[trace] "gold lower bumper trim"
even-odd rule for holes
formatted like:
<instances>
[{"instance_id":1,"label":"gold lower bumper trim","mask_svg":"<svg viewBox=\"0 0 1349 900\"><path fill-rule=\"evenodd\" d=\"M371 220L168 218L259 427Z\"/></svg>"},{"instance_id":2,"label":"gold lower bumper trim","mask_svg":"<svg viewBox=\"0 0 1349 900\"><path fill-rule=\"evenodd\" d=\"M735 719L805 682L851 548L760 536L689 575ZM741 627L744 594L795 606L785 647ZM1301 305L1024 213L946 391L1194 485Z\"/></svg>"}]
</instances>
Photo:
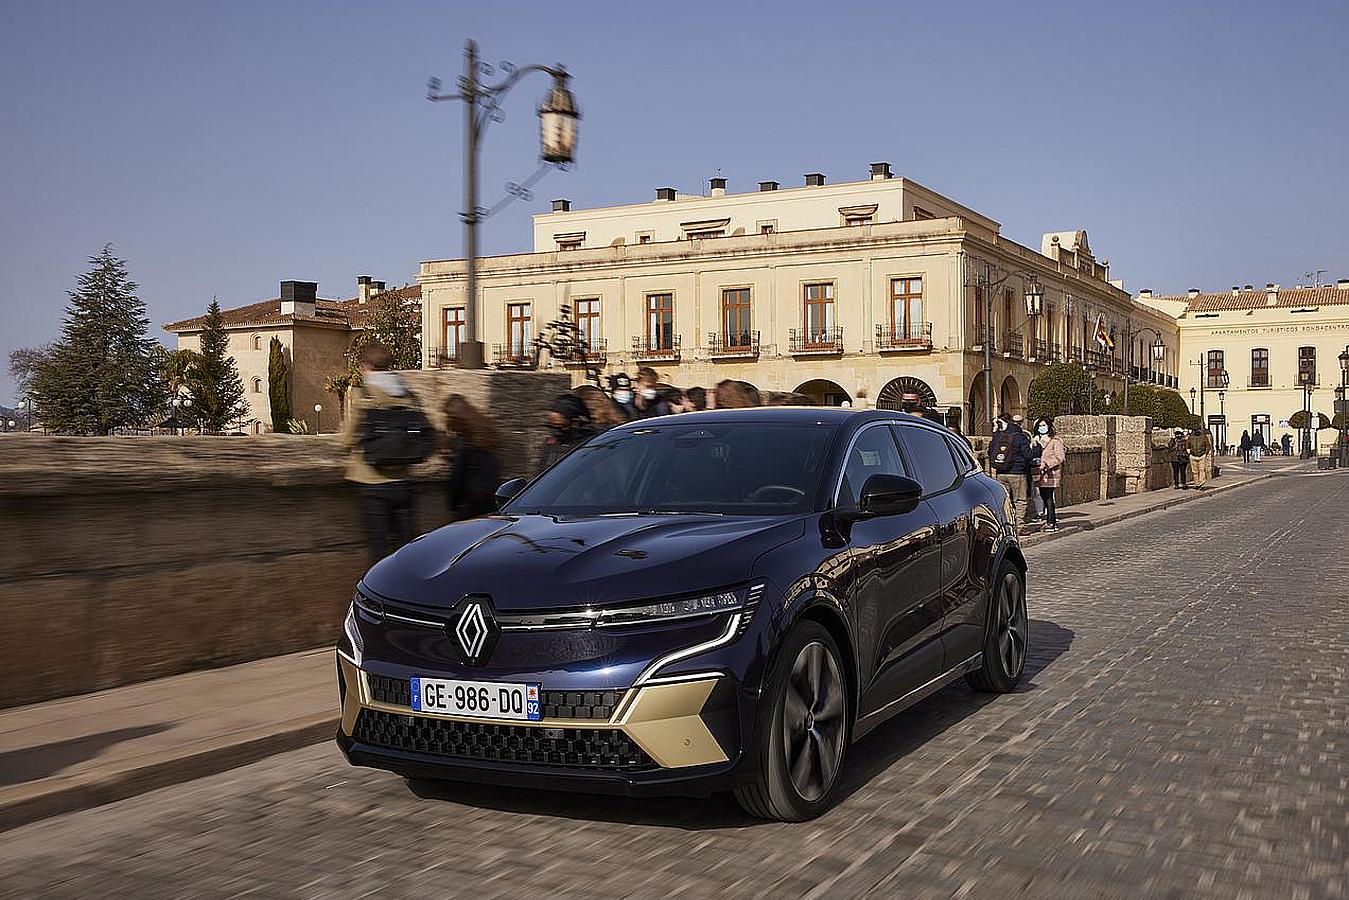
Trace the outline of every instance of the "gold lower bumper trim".
<instances>
[{"instance_id":1,"label":"gold lower bumper trim","mask_svg":"<svg viewBox=\"0 0 1349 900\"><path fill-rule=\"evenodd\" d=\"M366 708L400 715L497 725L583 729L618 729L625 733L662 768L679 768L724 762L729 759L699 714L722 677L717 676L677 683L650 684L629 690L620 701L612 719L545 719L538 721L508 721L417 712L413 713L408 708L376 701L372 698L364 671L339 655L338 660L347 689L342 709L341 730L344 735L352 736L361 709Z\"/></svg>"}]
</instances>

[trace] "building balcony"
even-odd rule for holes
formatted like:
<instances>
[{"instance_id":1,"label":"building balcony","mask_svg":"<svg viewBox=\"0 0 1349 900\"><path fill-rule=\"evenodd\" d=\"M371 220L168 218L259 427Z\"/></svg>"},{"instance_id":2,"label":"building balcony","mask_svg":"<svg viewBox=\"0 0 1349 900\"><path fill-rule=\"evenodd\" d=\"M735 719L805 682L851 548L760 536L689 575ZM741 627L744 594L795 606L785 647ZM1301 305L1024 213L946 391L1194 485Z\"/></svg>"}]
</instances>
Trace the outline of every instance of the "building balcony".
<instances>
[{"instance_id":1,"label":"building balcony","mask_svg":"<svg viewBox=\"0 0 1349 900\"><path fill-rule=\"evenodd\" d=\"M707 337L708 355L715 359L757 359L760 352L760 331L743 331L737 334L709 333Z\"/></svg>"},{"instance_id":2,"label":"building balcony","mask_svg":"<svg viewBox=\"0 0 1349 900\"><path fill-rule=\"evenodd\" d=\"M608 344L607 339L597 338L587 344L584 348L574 351L572 355L561 362L567 366L580 366L595 363L603 364L607 358L608 352Z\"/></svg>"},{"instance_id":3,"label":"building balcony","mask_svg":"<svg viewBox=\"0 0 1349 900\"><path fill-rule=\"evenodd\" d=\"M1022 358L1024 355L1024 342L1023 335L1017 332L1009 332L1004 335L1003 348L1003 352L1005 357Z\"/></svg>"},{"instance_id":4,"label":"building balcony","mask_svg":"<svg viewBox=\"0 0 1349 900\"><path fill-rule=\"evenodd\" d=\"M790 353L794 355L820 355L839 354L843 352L843 328L839 326L816 330L790 329L789 342Z\"/></svg>"},{"instance_id":5,"label":"building balcony","mask_svg":"<svg viewBox=\"0 0 1349 900\"><path fill-rule=\"evenodd\" d=\"M932 349L932 324L927 322L892 326L876 325L876 349L881 352L923 351Z\"/></svg>"},{"instance_id":6,"label":"building balcony","mask_svg":"<svg viewBox=\"0 0 1349 900\"><path fill-rule=\"evenodd\" d=\"M1050 341L1048 349L1048 357L1045 361L1055 363L1059 363L1063 361L1063 348L1059 343Z\"/></svg>"},{"instance_id":7,"label":"building balcony","mask_svg":"<svg viewBox=\"0 0 1349 900\"><path fill-rule=\"evenodd\" d=\"M984 351L986 343L990 351L997 351L997 344L995 330L991 327L982 330L978 328L974 329L971 341L971 349Z\"/></svg>"},{"instance_id":8,"label":"building balcony","mask_svg":"<svg viewBox=\"0 0 1349 900\"><path fill-rule=\"evenodd\" d=\"M657 338L650 338L646 336L633 336L631 340L632 355L635 361L676 362L680 359L681 336L676 334L669 337L668 345L663 346L661 341Z\"/></svg>"},{"instance_id":9,"label":"building balcony","mask_svg":"<svg viewBox=\"0 0 1349 900\"><path fill-rule=\"evenodd\" d=\"M500 369L536 369L538 361L528 346L495 344L493 348L493 365Z\"/></svg>"},{"instance_id":10,"label":"building balcony","mask_svg":"<svg viewBox=\"0 0 1349 900\"><path fill-rule=\"evenodd\" d=\"M1251 378L1247 380L1247 389L1260 390L1271 389L1272 385L1267 377L1263 379Z\"/></svg>"},{"instance_id":11,"label":"building balcony","mask_svg":"<svg viewBox=\"0 0 1349 900\"><path fill-rule=\"evenodd\" d=\"M1081 347L1069 347L1067 356L1069 362L1081 365L1083 362L1083 352Z\"/></svg>"},{"instance_id":12,"label":"building balcony","mask_svg":"<svg viewBox=\"0 0 1349 900\"><path fill-rule=\"evenodd\" d=\"M454 366L456 362L456 352L454 348L449 349L438 347L431 347L427 349L427 368L435 369L450 368Z\"/></svg>"}]
</instances>

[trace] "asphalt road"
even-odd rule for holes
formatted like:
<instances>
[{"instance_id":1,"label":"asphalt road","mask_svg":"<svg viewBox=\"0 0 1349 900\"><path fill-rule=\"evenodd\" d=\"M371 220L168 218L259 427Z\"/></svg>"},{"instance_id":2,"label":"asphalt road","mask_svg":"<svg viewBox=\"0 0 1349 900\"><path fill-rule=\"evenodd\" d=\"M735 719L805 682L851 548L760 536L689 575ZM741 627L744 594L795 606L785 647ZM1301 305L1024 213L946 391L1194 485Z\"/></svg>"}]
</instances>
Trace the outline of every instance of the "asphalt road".
<instances>
[{"instance_id":1,"label":"asphalt road","mask_svg":"<svg viewBox=\"0 0 1349 900\"><path fill-rule=\"evenodd\" d=\"M1278 478L1032 549L1030 676L1016 694L990 698L953 685L852 747L843 802L820 820L800 825L763 824L744 817L731 799L630 801L460 786L419 798L398 777L347 767L330 744L297 751L224 774L12 831L0 838L0 897L741 897L1345 897L1349 890L1349 604L1349 473Z\"/></svg>"}]
</instances>

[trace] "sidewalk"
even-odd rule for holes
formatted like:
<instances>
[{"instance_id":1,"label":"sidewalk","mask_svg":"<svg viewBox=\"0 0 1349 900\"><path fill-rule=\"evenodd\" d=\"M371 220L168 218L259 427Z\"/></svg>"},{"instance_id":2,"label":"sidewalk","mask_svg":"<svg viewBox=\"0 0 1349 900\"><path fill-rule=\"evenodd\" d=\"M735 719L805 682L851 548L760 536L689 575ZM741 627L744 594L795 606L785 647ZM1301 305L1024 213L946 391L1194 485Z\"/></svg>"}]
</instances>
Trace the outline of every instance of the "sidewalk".
<instances>
[{"instance_id":1,"label":"sidewalk","mask_svg":"<svg viewBox=\"0 0 1349 900\"><path fill-rule=\"evenodd\" d=\"M339 717L333 651L324 648L224 668L190 673L84 695L0 711L0 830L68 811L104 804L158 788L221 772L278 753L319 742L334 735Z\"/></svg>"},{"instance_id":2,"label":"sidewalk","mask_svg":"<svg viewBox=\"0 0 1349 900\"><path fill-rule=\"evenodd\" d=\"M1223 457L1218 462L1222 474L1217 479L1212 479L1201 489L1180 490L1168 488L1067 507L1058 512L1059 528L1057 532L1046 533L1037 526L1024 526L1022 533L1022 546L1031 546L1086 530L1097 528L1184 503L1217 495L1236 488L1282 474L1312 473L1316 471L1316 460L1306 461L1294 458L1267 458L1261 463L1242 464L1236 457Z\"/></svg>"},{"instance_id":3,"label":"sidewalk","mask_svg":"<svg viewBox=\"0 0 1349 900\"><path fill-rule=\"evenodd\" d=\"M0 712L0 831L60 813L91 807L234 768L271 755L329 739L336 731L338 711L332 650L321 649L193 673ZM1267 461L1256 466L1223 464L1223 474L1201 491L1163 490L1071 507L1060 513L1062 531L1048 535L1029 528L1022 541L1028 546L1209 496L1278 475L1312 472L1315 464L1292 460Z\"/></svg>"}]
</instances>

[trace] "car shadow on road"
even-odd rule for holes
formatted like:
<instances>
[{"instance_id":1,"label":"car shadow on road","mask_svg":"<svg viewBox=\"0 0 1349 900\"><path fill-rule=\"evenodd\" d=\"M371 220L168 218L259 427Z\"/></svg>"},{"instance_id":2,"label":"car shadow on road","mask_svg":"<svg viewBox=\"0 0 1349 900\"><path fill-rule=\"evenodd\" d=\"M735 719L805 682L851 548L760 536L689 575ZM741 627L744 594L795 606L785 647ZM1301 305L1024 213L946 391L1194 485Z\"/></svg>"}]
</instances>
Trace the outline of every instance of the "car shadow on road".
<instances>
[{"instance_id":1,"label":"car shadow on road","mask_svg":"<svg viewBox=\"0 0 1349 900\"><path fill-rule=\"evenodd\" d=\"M470 806L538 816L679 828L694 831L723 829L768 824L743 812L729 793L707 798L668 797L635 799L605 795L517 790L493 785L450 782L409 781L409 789L420 799L453 802ZM865 787L872 779L937 735L997 700L999 695L975 692L961 680L901 713L856 743L849 751L839 795L840 802ZM1024 675L1015 693L1034 692L1036 676L1068 650L1075 633L1048 620L1032 620L1030 649Z\"/></svg>"},{"instance_id":2,"label":"car shadow on road","mask_svg":"<svg viewBox=\"0 0 1349 900\"><path fill-rule=\"evenodd\" d=\"M0 786L10 786L39 780L50 777L79 764L96 758L112 747L120 743L161 733L173 727L172 721L118 729L0 753Z\"/></svg>"}]
</instances>

